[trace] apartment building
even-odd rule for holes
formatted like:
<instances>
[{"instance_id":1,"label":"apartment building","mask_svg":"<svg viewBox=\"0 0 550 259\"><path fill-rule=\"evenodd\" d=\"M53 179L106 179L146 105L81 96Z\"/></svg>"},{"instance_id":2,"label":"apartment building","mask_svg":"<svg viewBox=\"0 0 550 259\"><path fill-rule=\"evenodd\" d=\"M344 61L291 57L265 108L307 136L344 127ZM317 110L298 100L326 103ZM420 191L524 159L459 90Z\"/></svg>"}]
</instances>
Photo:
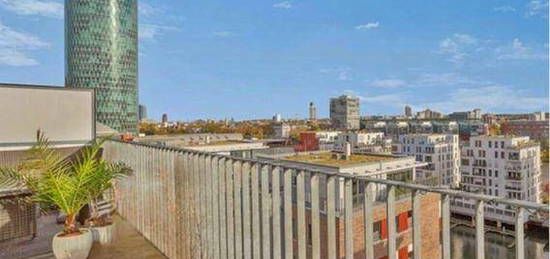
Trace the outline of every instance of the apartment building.
<instances>
[{"instance_id":1,"label":"apartment building","mask_svg":"<svg viewBox=\"0 0 550 259\"><path fill-rule=\"evenodd\" d=\"M360 103L359 98L347 95L343 95L336 98L330 98L330 116L332 127L336 129L341 129L354 130L360 128Z\"/></svg>"},{"instance_id":2,"label":"apartment building","mask_svg":"<svg viewBox=\"0 0 550 259\"><path fill-rule=\"evenodd\" d=\"M527 137L499 136L474 136L462 147L461 156L461 184L463 189L470 192L476 192L499 197L535 202L539 202L539 195L541 171L540 166L540 144L531 140ZM493 207L486 207L486 218L512 224L515 216L515 208L510 208L496 203ZM457 200L452 207L452 211L459 214L472 215L475 201L463 200Z\"/></svg>"},{"instance_id":3,"label":"apartment building","mask_svg":"<svg viewBox=\"0 0 550 259\"><path fill-rule=\"evenodd\" d=\"M393 145L393 152L400 155L414 156L416 161L429 163L427 167L419 168L416 172L416 179L429 183L452 186L457 186L460 179L459 163L460 155L458 135L454 134L408 134L399 136L399 141Z\"/></svg>"},{"instance_id":4,"label":"apartment building","mask_svg":"<svg viewBox=\"0 0 550 259\"><path fill-rule=\"evenodd\" d=\"M529 136L531 140L535 140L541 142L548 141L549 135L549 120L518 120L516 121L509 121L502 123L501 128L502 134L506 134L522 136Z\"/></svg>"},{"instance_id":5,"label":"apartment building","mask_svg":"<svg viewBox=\"0 0 550 259\"><path fill-rule=\"evenodd\" d=\"M383 132L347 132L341 133L336 137L335 143L333 149L334 151L343 152L347 143L350 144L353 152L365 152L378 153L391 152L391 139L387 139Z\"/></svg>"},{"instance_id":6,"label":"apartment building","mask_svg":"<svg viewBox=\"0 0 550 259\"><path fill-rule=\"evenodd\" d=\"M345 154L329 152L301 152L293 154L264 155L256 157L261 161L276 161L279 165L303 168L307 170L370 176L375 178L390 179L398 181L411 181L415 170L424 163L415 162L414 157L406 157L384 154ZM438 222L441 218L439 211L440 198L439 194L427 194L421 196L422 211L421 221L422 249L421 254L422 258L431 256L440 257L441 252L440 225L432 222ZM412 242L412 207L410 193L400 191L396 199L396 237L397 241L395 254L397 258L412 258L413 249ZM388 219L386 213L386 188L382 186L373 186L373 210L374 254L375 258L385 258L389 255L387 249L388 231ZM353 209L352 218L354 233L353 239L357 241L353 248L354 257L365 257L364 242L364 224L363 209L364 185L353 183ZM345 228L343 220L344 214L341 208L345 201L344 194L344 181L340 180L335 186L336 200L336 234L336 252L338 258L344 258L346 241L344 237ZM320 208L321 258L327 258L327 225L326 209L327 191L324 187L319 190ZM311 220L310 207L306 205L306 224L308 231L306 239L309 245L311 241ZM305 185L305 201L307 205L311 202L311 185ZM297 225L293 223L293 234L295 251L298 246L298 238ZM293 222L296 222L297 214L296 206L293 205ZM322 187L326 183L326 178L322 176L319 180ZM310 175L305 175L305 182L309 182ZM292 184L297 184L294 178ZM294 197L292 202L296 202ZM308 251L312 246L308 246Z\"/></svg>"}]
</instances>

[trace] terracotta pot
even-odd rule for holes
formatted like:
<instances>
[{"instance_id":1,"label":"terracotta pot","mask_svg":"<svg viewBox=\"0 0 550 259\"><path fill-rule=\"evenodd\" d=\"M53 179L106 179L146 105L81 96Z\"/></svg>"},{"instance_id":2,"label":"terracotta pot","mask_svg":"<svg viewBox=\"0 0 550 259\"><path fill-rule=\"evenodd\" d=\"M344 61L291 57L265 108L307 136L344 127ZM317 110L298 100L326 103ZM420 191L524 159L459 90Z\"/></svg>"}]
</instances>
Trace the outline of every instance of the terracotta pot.
<instances>
[{"instance_id":1,"label":"terracotta pot","mask_svg":"<svg viewBox=\"0 0 550 259\"><path fill-rule=\"evenodd\" d=\"M84 232L80 234L72 236L59 236L63 233L59 233L53 238L52 245L54 254L57 259L85 259L87 258L93 243L93 237L91 231L84 229L80 229Z\"/></svg>"},{"instance_id":2,"label":"terracotta pot","mask_svg":"<svg viewBox=\"0 0 550 259\"><path fill-rule=\"evenodd\" d=\"M95 226L91 228L91 229L93 236L93 241L102 244L109 244L113 242L114 238L114 228L115 228L114 224L115 223L104 226L97 227Z\"/></svg>"}]
</instances>

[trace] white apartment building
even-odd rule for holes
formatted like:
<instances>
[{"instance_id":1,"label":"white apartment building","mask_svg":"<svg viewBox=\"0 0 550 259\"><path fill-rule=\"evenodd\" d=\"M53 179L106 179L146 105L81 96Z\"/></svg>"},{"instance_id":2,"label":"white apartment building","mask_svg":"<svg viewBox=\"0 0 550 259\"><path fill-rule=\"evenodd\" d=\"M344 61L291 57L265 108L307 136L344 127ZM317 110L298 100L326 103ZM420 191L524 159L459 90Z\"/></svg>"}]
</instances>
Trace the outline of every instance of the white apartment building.
<instances>
[{"instance_id":1,"label":"white apartment building","mask_svg":"<svg viewBox=\"0 0 550 259\"><path fill-rule=\"evenodd\" d=\"M274 137L277 138L288 138L290 137L290 133L292 129L293 128L289 125L281 122L282 123L274 123L273 125L274 133Z\"/></svg>"},{"instance_id":2,"label":"white apartment building","mask_svg":"<svg viewBox=\"0 0 550 259\"><path fill-rule=\"evenodd\" d=\"M461 168L461 183L463 190L481 193L505 198L539 202L540 196L539 192L541 172L540 151L540 144L531 140L527 137L499 136L474 136L462 147ZM515 215L515 208L509 208L500 204L486 207L486 217L500 222L513 223ZM469 200L456 200L452 207L452 211L461 214L472 215L475 203Z\"/></svg>"},{"instance_id":3,"label":"white apartment building","mask_svg":"<svg viewBox=\"0 0 550 259\"><path fill-rule=\"evenodd\" d=\"M341 131L319 131L315 132L316 136L319 141L319 143L335 143L337 139L339 134L341 134Z\"/></svg>"},{"instance_id":4,"label":"white apartment building","mask_svg":"<svg viewBox=\"0 0 550 259\"><path fill-rule=\"evenodd\" d=\"M357 153L357 152L382 153L390 152L391 148L391 139L386 139L383 132L370 132L366 133L362 132L345 132L339 134L336 138L334 147L333 148L334 151L343 152L345 148L346 143L350 143L352 150L352 152Z\"/></svg>"},{"instance_id":5,"label":"white apartment building","mask_svg":"<svg viewBox=\"0 0 550 259\"><path fill-rule=\"evenodd\" d=\"M460 156L459 142L458 135L454 134L408 134L399 136L399 141L393 145L393 151L398 154L410 156L414 156L418 162L424 162L429 163L427 167L417 169L416 176L418 180L431 182L430 179L437 179L436 183L442 185L457 186L460 180L459 162Z\"/></svg>"}]
</instances>

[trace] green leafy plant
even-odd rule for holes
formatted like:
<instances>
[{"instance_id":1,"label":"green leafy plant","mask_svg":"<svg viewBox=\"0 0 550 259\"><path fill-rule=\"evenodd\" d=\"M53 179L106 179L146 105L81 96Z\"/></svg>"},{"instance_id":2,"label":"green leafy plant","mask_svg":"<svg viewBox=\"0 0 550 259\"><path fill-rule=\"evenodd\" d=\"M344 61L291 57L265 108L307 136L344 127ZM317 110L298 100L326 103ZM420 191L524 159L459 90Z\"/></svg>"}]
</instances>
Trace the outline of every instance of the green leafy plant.
<instances>
[{"instance_id":1,"label":"green leafy plant","mask_svg":"<svg viewBox=\"0 0 550 259\"><path fill-rule=\"evenodd\" d=\"M37 139L37 143L27 151L26 158L13 168L0 168L0 186L31 191L30 201L54 205L62 212L66 214L66 218L63 230L65 235L81 233L76 224L76 217L78 213L85 205L98 198L104 190L112 187L112 181L122 175L128 174L130 170L122 164L109 163L99 158L101 147L105 140L94 141L89 145L85 146L73 159L66 159L58 152L50 147L48 140L43 134L39 133Z\"/></svg>"}]
</instances>

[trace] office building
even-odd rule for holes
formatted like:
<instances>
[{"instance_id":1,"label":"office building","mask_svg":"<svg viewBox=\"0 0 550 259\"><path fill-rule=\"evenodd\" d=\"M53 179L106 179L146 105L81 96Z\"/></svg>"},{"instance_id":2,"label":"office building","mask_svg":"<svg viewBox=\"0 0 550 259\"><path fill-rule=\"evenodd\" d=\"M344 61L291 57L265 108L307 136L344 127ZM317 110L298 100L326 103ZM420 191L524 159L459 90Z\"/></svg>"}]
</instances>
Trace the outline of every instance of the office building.
<instances>
[{"instance_id":1,"label":"office building","mask_svg":"<svg viewBox=\"0 0 550 259\"><path fill-rule=\"evenodd\" d=\"M100 1L78 0L65 0L65 75L66 87L85 88L93 88L96 92L96 120L120 132L137 132L138 112L138 77L137 0L104 0Z\"/></svg>"},{"instance_id":2,"label":"office building","mask_svg":"<svg viewBox=\"0 0 550 259\"><path fill-rule=\"evenodd\" d=\"M359 129L360 125L360 103L359 98L346 95L341 96L336 98L330 98L330 117L333 128L338 129L351 130L355 130Z\"/></svg>"},{"instance_id":3,"label":"office building","mask_svg":"<svg viewBox=\"0 0 550 259\"><path fill-rule=\"evenodd\" d=\"M311 121L315 121L317 118L317 110L315 104L312 102L310 102L309 105L309 120Z\"/></svg>"},{"instance_id":4,"label":"office building","mask_svg":"<svg viewBox=\"0 0 550 259\"><path fill-rule=\"evenodd\" d=\"M459 161L460 157L459 140L458 135L454 134L409 134L399 136L399 141L393 144L393 151L398 154L410 156L414 156L418 162L425 162L429 165L422 168L418 168L416 172L416 178L426 183L432 184L452 186L457 186L460 180Z\"/></svg>"},{"instance_id":5,"label":"office building","mask_svg":"<svg viewBox=\"0 0 550 259\"><path fill-rule=\"evenodd\" d=\"M443 117L441 113L434 111L433 111L429 109L425 109L425 110L418 112L417 111L416 118L419 119L434 119L441 118Z\"/></svg>"},{"instance_id":6,"label":"office building","mask_svg":"<svg viewBox=\"0 0 550 259\"><path fill-rule=\"evenodd\" d=\"M140 104L139 106L138 115L139 113L138 119L139 117L139 121L141 121L145 119L147 119L147 110L145 105Z\"/></svg>"},{"instance_id":7,"label":"office building","mask_svg":"<svg viewBox=\"0 0 550 259\"><path fill-rule=\"evenodd\" d=\"M461 184L464 191L475 192L504 198L538 202L540 197L541 166L540 155L540 145L526 137L498 136L473 136L461 149ZM515 208L497 203L485 209L485 218L504 223L513 224L515 219ZM462 199L456 200L451 210L458 214L473 215L476 201Z\"/></svg>"},{"instance_id":8,"label":"office building","mask_svg":"<svg viewBox=\"0 0 550 259\"><path fill-rule=\"evenodd\" d=\"M409 118L412 117L412 108L409 106L405 106L404 111L404 113L405 117Z\"/></svg>"},{"instance_id":9,"label":"office building","mask_svg":"<svg viewBox=\"0 0 550 259\"><path fill-rule=\"evenodd\" d=\"M481 110L479 109L475 109L471 111L457 112L450 113L448 117L451 119L456 120L481 120L482 118Z\"/></svg>"}]
</instances>

